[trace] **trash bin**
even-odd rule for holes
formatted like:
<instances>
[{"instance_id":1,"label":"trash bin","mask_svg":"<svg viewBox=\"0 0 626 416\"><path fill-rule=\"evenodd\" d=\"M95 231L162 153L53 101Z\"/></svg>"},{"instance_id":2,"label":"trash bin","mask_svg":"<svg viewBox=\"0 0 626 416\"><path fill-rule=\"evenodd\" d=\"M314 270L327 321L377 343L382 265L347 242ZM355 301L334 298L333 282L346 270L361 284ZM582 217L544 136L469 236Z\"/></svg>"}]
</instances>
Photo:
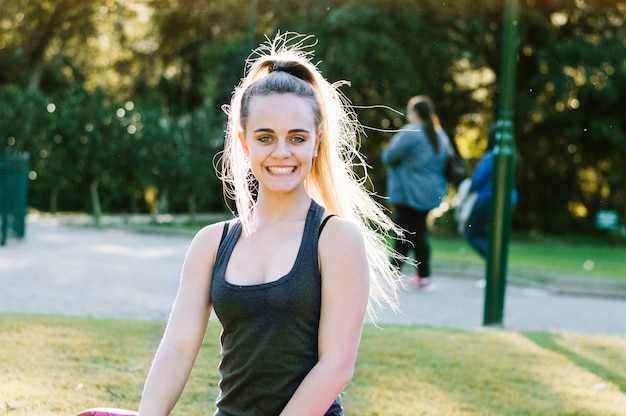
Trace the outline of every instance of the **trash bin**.
<instances>
[{"instance_id":1,"label":"trash bin","mask_svg":"<svg viewBox=\"0 0 626 416\"><path fill-rule=\"evenodd\" d=\"M28 177L30 157L28 153L9 148L0 149L0 244L4 246L10 233L18 238L23 238L25 235L25 222L27 210Z\"/></svg>"}]
</instances>

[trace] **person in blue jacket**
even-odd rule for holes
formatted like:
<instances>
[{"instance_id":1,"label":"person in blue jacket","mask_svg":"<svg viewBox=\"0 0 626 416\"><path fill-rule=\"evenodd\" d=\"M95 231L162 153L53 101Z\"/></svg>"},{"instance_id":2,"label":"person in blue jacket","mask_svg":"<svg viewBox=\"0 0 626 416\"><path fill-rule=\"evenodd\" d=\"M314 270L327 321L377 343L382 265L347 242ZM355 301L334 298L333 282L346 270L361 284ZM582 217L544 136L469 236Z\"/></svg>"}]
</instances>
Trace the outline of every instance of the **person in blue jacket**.
<instances>
[{"instance_id":1,"label":"person in blue jacket","mask_svg":"<svg viewBox=\"0 0 626 416\"><path fill-rule=\"evenodd\" d=\"M388 167L387 188L389 203L394 206L395 222L406 231L406 238L395 240L395 250L405 258L413 247L417 264L417 274L410 280L420 289L432 289L430 260L431 252L428 239L427 218L430 211L440 205L448 190L447 181L444 172L449 149L451 144L447 134L439 125L432 100L425 96L414 96L407 103L407 117L409 124L403 126L383 150L381 156L382 161ZM398 268L402 265L400 260L394 259Z\"/></svg>"},{"instance_id":2,"label":"person in blue jacket","mask_svg":"<svg viewBox=\"0 0 626 416\"><path fill-rule=\"evenodd\" d=\"M472 176L469 192L476 192L477 196L475 202L469 215L465 230L465 236L467 241L470 245L482 258L486 260L488 255L489 210L492 191L492 174L494 159L493 148L495 144L496 130L496 126L492 125L489 129L488 134L488 142L487 147L476 168ZM514 185L511 191L511 207L514 208L517 203L518 194Z\"/></svg>"}]
</instances>

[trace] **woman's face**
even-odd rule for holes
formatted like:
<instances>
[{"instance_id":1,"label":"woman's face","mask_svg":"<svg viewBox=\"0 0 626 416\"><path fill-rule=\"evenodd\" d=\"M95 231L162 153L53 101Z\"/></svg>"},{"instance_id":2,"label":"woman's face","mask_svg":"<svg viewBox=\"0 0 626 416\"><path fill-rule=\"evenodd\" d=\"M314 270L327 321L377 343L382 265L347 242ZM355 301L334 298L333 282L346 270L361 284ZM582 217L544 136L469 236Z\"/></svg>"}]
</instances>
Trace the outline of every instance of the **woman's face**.
<instances>
[{"instance_id":1,"label":"woman's face","mask_svg":"<svg viewBox=\"0 0 626 416\"><path fill-rule=\"evenodd\" d=\"M252 171L259 183L261 192L289 193L304 190L304 181L311 170L313 158L316 156L319 143L317 126L315 120L312 100L290 94L280 94L276 93L265 96L256 96L250 99L248 117L243 133L240 133L240 140L250 160Z\"/></svg>"}]
</instances>

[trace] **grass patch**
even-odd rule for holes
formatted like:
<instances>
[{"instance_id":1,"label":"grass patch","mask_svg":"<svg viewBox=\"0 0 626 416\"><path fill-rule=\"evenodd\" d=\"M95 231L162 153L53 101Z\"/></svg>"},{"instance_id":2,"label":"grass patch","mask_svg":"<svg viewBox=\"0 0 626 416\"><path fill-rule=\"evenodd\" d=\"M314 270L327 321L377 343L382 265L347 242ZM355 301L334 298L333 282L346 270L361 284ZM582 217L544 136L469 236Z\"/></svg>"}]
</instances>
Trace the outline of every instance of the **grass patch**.
<instances>
[{"instance_id":1,"label":"grass patch","mask_svg":"<svg viewBox=\"0 0 626 416\"><path fill-rule=\"evenodd\" d=\"M620 246L548 240L542 241L520 240L512 240L509 245L508 266L509 270L522 270L536 274L547 273L554 273L569 274L593 277L604 277L626 281L626 246ZM432 236L431 241L434 267L451 263L460 263L472 265L483 266L484 262L463 239Z\"/></svg>"},{"instance_id":2,"label":"grass patch","mask_svg":"<svg viewBox=\"0 0 626 416\"><path fill-rule=\"evenodd\" d=\"M623 260L626 256L626 242L622 239L597 236L588 236L530 237L522 235L513 235L510 242L507 267L511 271L519 271L522 277L531 277L533 281L540 282L545 278L541 274L559 273L587 277L604 277L626 282L626 264ZM465 240L457 234L433 232L431 238L433 269L450 265L468 265L474 267L484 267L484 260L477 255ZM109 221L99 227L112 227L145 232L180 232L193 233L210 223L228 218L228 213L216 213L203 216L201 222L179 221L152 221L145 223L137 223L130 220L121 220L118 216Z\"/></svg>"},{"instance_id":3,"label":"grass patch","mask_svg":"<svg viewBox=\"0 0 626 416\"><path fill-rule=\"evenodd\" d=\"M609 278L626 282L626 264L623 260L626 256L626 244L610 244L604 240L590 237L585 239L574 237L533 239L514 236L510 241L507 267L511 272L516 271L522 277L530 277L537 282L541 282L544 278L542 274L557 274ZM467 265L484 268L484 261L461 236L433 233L431 240L433 269L450 265ZM133 230L153 232L173 231L194 232L203 227L207 223L164 222L145 225L125 224L125 228Z\"/></svg>"},{"instance_id":4,"label":"grass patch","mask_svg":"<svg viewBox=\"0 0 626 416\"><path fill-rule=\"evenodd\" d=\"M575 334L530 334L492 330L461 331L419 326L385 326L381 328L365 325L355 377L343 395L346 416L471 415L626 415L626 338L614 336L586 336ZM147 372L164 327L163 322L103 320L46 316L0 315L0 415L70 416L87 407L104 406L136 409ZM212 414L214 400L217 394L219 350L219 324L211 323L191 378L173 415Z\"/></svg>"}]
</instances>

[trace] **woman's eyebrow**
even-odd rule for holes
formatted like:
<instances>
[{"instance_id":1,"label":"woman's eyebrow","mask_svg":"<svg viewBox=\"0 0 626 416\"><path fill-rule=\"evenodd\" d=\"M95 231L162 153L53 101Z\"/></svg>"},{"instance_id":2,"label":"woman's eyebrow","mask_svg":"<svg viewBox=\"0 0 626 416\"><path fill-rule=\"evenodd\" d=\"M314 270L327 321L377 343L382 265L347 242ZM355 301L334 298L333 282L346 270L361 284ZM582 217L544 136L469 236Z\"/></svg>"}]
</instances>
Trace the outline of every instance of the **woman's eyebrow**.
<instances>
[{"instance_id":1,"label":"woman's eyebrow","mask_svg":"<svg viewBox=\"0 0 626 416\"><path fill-rule=\"evenodd\" d=\"M307 129L292 129L288 131L290 134L295 133L304 133L308 134L311 132Z\"/></svg>"},{"instance_id":2,"label":"woman's eyebrow","mask_svg":"<svg viewBox=\"0 0 626 416\"><path fill-rule=\"evenodd\" d=\"M310 130L301 128L295 128L297 129L292 129L288 131L289 134L298 133L305 133L310 134ZM273 129L269 128L258 128L253 131L255 133L261 133L263 132L268 133L272 133L276 132Z\"/></svg>"},{"instance_id":3,"label":"woman's eyebrow","mask_svg":"<svg viewBox=\"0 0 626 416\"><path fill-rule=\"evenodd\" d=\"M267 128L258 128L254 130L254 133L262 132L273 133L274 131L273 129Z\"/></svg>"}]
</instances>

